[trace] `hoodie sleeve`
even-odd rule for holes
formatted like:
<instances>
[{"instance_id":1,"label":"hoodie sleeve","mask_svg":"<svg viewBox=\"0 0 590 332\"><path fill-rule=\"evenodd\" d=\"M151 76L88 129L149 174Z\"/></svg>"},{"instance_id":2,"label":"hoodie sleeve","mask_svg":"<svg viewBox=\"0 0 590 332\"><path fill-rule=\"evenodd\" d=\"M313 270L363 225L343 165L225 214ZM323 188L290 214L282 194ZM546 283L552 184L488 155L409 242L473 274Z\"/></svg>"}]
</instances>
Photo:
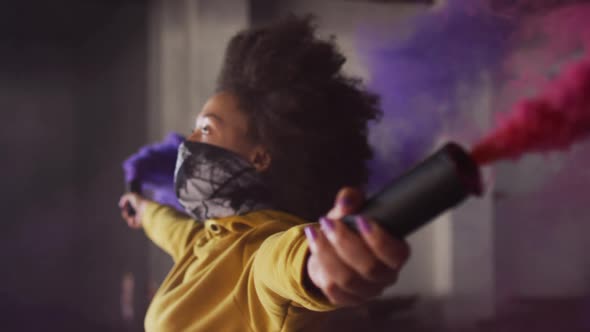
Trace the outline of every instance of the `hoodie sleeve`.
<instances>
[{"instance_id":1,"label":"hoodie sleeve","mask_svg":"<svg viewBox=\"0 0 590 332\"><path fill-rule=\"evenodd\" d=\"M314 311L329 311L339 308L333 304L322 294L316 291L308 289L304 284L304 279L306 271L306 264L309 253L308 243L303 231L306 225L300 225L283 232L277 233L267 238L256 253L253 266L253 277L256 290L261 301L266 307L281 306L286 302Z\"/></svg>"},{"instance_id":2,"label":"hoodie sleeve","mask_svg":"<svg viewBox=\"0 0 590 332\"><path fill-rule=\"evenodd\" d=\"M196 221L184 214L179 212L173 208L153 202L147 202L142 218L142 226L147 236L157 245L172 257L175 262L182 256L191 240L199 231L203 229L202 223Z\"/></svg>"}]
</instances>

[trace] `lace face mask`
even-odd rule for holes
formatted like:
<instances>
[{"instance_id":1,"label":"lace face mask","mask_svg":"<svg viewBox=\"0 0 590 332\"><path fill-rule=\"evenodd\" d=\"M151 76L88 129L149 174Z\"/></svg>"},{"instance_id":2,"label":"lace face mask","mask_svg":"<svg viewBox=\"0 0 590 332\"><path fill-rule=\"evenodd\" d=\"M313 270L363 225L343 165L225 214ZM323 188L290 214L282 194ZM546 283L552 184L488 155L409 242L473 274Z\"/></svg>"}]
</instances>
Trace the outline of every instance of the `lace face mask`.
<instances>
[{"instance_id":1,"label":"lace face mask","mask_svg":"<svg viewBox=\"0 0 590 332\"><path fill-rule=\"evenodd\" d=\"M270 208L270 193L259 172L246 160L231 151L215 146L203 143L186 141L179 146L174 178L176 194L181 204L189 214L197 220L203 221L208 219L228 217L234 215L240 215L257 210Z\"/></svg>"}]
</instances>

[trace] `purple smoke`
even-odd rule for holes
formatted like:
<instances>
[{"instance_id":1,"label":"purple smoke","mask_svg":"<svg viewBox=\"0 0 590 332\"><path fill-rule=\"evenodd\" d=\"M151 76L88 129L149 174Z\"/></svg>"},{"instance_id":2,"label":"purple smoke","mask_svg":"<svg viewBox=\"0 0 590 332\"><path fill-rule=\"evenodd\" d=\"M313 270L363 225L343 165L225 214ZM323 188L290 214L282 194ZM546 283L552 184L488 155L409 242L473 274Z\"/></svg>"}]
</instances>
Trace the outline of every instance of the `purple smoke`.
<instances>
[{"instance_id":1,"label":"purple smoke","mask_svg":"<svg viewBox=\"0 0 590 332\"><path fill-rule=\"evenodd\" d=\"M179 203L174 190L174 173L178 147L185 140L184 137L176 133L169 133L164 140L155 144L144 146L137 152L124 161L123 166L125 177L127 183L137 179L141 184L142 193L159 203L171 206L180 211L185 211Z\"/></svg>"},{"instance_id":2,"label":"purple smoke","mask_svg":"<svg viewBox=\"0 0 590 332\"><path fill-rule=\"evenodd\" d=\"M435 141L444 131L444 123L449 122L460 109L461 96L457 93L459 84L476 84L482 72L487 70L493 72L499 67L508 48L508 38L515 27L515 22L502 18L487 10L479 1L467 0L449 0L443 9L429 10L410 21L413 33L407 38L379 44L371 41L373 37L360 34L358 44L361 48L360 52L366 61L370 74L369 88L381 95L384 115L381 123L371 129L371 137L375 150L375 159L370 165L373 176L370 182L370 187L378 186L397 175L425 156L432 148Z\"/></svg>"}]
</instances>

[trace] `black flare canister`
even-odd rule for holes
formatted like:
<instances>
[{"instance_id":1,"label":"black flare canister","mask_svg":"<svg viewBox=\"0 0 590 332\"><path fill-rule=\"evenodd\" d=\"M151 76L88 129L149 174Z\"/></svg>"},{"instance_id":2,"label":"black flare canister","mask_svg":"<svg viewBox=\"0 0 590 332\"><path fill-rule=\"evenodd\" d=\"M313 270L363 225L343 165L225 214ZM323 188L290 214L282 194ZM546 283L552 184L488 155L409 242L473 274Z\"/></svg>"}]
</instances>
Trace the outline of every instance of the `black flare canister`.
<instances>
[{"instance_id":1,"label":"black flare canister","mask_svg":"<svg viewBox=\"0 0 590 332\"><path fill-rule=\"evenodd\" d=\"M462 147L454 143L447 143L446 145L408 172L387 185L383 190L368 200L358 214L373 219L397 238L404 238L445 211L458 205L471 195L481 196L482 192L481 176L478 165ZM356 230L355 216L347 216L342 220L352 228Z\"/></svg>"}]
</instances>

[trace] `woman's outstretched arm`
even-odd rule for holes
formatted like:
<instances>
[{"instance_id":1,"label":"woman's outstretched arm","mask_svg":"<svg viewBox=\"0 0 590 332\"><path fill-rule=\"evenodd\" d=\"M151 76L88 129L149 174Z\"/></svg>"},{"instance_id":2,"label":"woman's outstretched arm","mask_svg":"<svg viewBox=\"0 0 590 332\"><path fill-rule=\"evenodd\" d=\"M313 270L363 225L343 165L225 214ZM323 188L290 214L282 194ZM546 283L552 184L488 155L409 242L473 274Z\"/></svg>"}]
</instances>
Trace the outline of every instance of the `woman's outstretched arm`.
<instances>
[{"instance_id":1,"label":"woman's outstretched arm","mask_svg":"<svg viewBox=\"0 0 590 332\"><path fill-rule=\"evenodd\" d=\"M298 226L284 232L278 233L266 239L256 254L253 267L254 279L259 296L271 306L278 301L293 302L310 310L317 311L331 310L340 306L348 306L360 304L380 294L387 287L395 283L399 272L409 256L409 248L405 242L393 238L372 221L359 218L359 226L362 234L356 234L345 226L340 220L343 216L355 213L362 204L362 195L357 190L345 189L339 193L334 207L321 222L321 227L313 224Z\"/></svg>"},{"instance_id":2,"label":"woman's outstretched arm","mask_svg":"<svg viewBox=\"0 0 590 332\"><path fill-rule=\"evenodd\" d=\"M184 214L171 207L148 200L139 195L131 193L127 193L120 198L119 205L122 211L122 216L130 228L138 229L143 228L147 236L157 245L170 255L175 262L185 251L190 241L198 231L203 228L202 223L196 221ZM132 216L128 214L127 209L124 208L126 204L130 204L137 212Z\"/></svg>"}]
</instances>

